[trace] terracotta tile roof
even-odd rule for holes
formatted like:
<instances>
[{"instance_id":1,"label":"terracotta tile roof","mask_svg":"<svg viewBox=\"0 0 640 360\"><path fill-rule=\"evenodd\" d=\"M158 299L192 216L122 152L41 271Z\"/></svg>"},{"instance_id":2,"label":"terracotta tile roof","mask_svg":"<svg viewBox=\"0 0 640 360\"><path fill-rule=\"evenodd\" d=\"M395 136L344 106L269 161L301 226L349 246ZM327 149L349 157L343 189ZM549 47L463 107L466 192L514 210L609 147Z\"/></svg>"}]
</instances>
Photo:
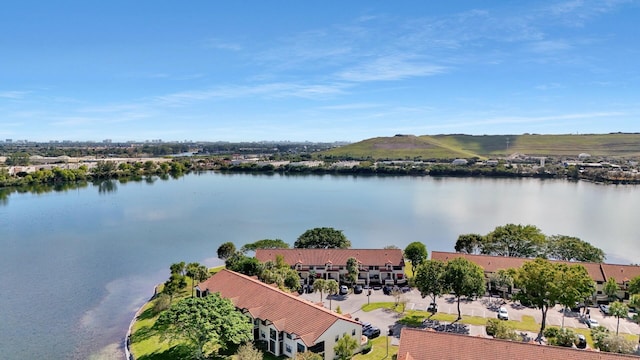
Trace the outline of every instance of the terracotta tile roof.
<instances>
[{"instance_id":1,"label":"terracotta tile roof","mask_svg":"<svg viewBox=\"0 0 640 360\"><path fill-rule=\"evenodd\" d=\"M447 260L459 257L463 257L475 263L483 268L485 272L495 272L502 269L517 268L521 267L524 262L532 260L528 258L506 257L502 256L478 255L450 252L444 252L432 251L431 255L431 259L435 259L446 262ZM559 261L552 260L552 262L570 264L568 265L579 264L584 266L591 277L594 281L601 282L606 281L600 263L577 262Z\"/></svg>"},{"instance_id":2,"label":"terracotta tile roof","mask_svg":"<svg viewBox=\"0 0 640 360\"><path fill-rule=\"evenodd\" d=\"M613 277L618 283L622 283L630 280L636 277L640 276L640 266L632 265L606 264L602 264L603 271L606 278Z\"/></svg>"},{"instance_id":3,"label":"terracotta tile roof","mask_svg":"<svg viewBox=\"0 0 640 360\"><path fill-rule=\"evenodd\" d=\"M388 262L395 266L399 266L404 265L404 260L402 250L398 249L257 249L255 256L260 262L275 261L276 255L283 255L286 263L292 266L298 263L305 265L324 265L327 263L340 266L345 266L347 261L350 257L354 257L362 264L368 266L385 266Z\"/></svg>"},{"instance_id":4,"label":"terracotta tile roof","mask_svg":"<svg viewBox=\"0 0 640 360\"><path fill-rule=\"evenodd\" d=\"M439 332L406 328L402 328L397 360L426 360L431 359L450 360L484 359L507 360L517 359L522 360L556 359L571 360L604 360L639 359L635 356L609 353L527 343Z\"/></svg>"},{"instance_id":5,"label":"terracotta tile roof","mask_svg":"<svg viewBox=\"0 0 640 360\"><path fill-rule=\"evenodd\" d=\"M211 293L219 292L222 297L230 299L237 308L248 311L252 317L271 321L278 330L299 336L306 345L310 346L333 324L340 319L357 325L358 322L268 285L256 279L228 270L224 269L214 275L205 281L197 285L200 291L207 290Z\"/></svg>"}]
</instances>

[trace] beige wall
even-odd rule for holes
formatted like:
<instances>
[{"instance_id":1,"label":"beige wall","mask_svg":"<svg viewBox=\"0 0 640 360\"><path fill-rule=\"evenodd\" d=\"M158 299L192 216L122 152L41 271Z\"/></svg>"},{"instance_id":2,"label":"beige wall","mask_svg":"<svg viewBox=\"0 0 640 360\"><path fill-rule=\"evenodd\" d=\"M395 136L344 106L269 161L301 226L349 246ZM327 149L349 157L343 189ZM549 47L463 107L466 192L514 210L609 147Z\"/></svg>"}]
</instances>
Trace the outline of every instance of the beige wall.
<instances>
[{"instance_id":1,"label":"beige wall","mask_svg":"<svg viewBox=\"0 0 640 360\"><path fill-rule=\"evenodd\" d=\"M361 351L361 347L360 345L362 334L362 326L359 324L344 320L338 320L319 338L318 342L323 341L325 342L325 360L333 360L335 356L334 348L336 344L336 337L341 338L346 335L355 338L359 345L355 352ZM355 335L351 335L354 333L355 331Z\"/></svg>"}]
</instances>

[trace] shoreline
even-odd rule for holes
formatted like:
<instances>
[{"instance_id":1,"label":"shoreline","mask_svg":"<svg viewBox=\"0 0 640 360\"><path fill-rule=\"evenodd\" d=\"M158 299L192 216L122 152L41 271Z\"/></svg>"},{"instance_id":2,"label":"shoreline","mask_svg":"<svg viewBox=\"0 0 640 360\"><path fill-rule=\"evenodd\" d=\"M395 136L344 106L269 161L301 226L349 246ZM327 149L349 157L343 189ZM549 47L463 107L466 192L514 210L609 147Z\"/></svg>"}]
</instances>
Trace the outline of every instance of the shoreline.
<instances>
[{"instance_id":1,"label":"shoreline","mask_svg":"<svg viewBox=\"0 0 640 360\"><path fill-rule=\"evenodd\" d=\"M124 339L124 356L125 360L135 360L135 358L131 352L130 347L130 339L133 326L137 320L138 317L141 313L146 305L157 296L158 285L155 285L153 295L138 308L130 322Z\"/></svg>"}]
</instances>

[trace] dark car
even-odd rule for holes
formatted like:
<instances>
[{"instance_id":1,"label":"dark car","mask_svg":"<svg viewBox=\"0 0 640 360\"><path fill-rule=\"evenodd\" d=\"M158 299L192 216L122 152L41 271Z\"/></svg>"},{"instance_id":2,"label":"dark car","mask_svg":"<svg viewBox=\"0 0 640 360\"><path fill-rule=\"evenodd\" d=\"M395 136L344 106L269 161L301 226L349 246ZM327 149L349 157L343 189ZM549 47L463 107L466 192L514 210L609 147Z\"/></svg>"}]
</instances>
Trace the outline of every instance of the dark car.
<instances>
[{"instance_id":1,"label":"dark car","mask_svg":"<svg viewBox=\"0 0 640 360\"><path fill-rule=\"evenodd\" d=\"M362 285L356 285L353 289L354 294L359 294L363 292L363 288Z\"/></svg>"},{"instance_id":2,"label":"dark car","mask_svg":"<svg viewBox=\"0 0 640 360\"><path fill-rule=\"evenodd\" d=\"M427 311L431 313L436 313L438 309L437 303L433 302L429 304L427 308Z\"/></svg>"},{"instance_id":3,"label":"dark car","mask_svg":"<svg viewBox=\"0 0 640 360\"><path fill-rule=\"evenodd\" d=\"M371 326L363 330L363 336L364 334L367 338L371 339L375 338L379 336L381 332L379 328Z\"/></svg>"},{"instance_id":4,"label":"dark car","mask_svg":"<svg viewBox=\"0 0 640 360\"><path fill-rule=\"evenodd\" d=\"M384 294L387 295L391 295L392 289L392 288L388 286L384 286L382 289Z\"/></svg>"},{"instance_id":5,"label":"dark car","mask_svg":"<svg viewBox=\"0 0 640 360\"><path fill-rule=\"evenodd\" d=\"M587 342L585 336L581 334L578 334L577 337L575 344L578 349L585 349L587 345Z\"/></svg>"}]
</instances>

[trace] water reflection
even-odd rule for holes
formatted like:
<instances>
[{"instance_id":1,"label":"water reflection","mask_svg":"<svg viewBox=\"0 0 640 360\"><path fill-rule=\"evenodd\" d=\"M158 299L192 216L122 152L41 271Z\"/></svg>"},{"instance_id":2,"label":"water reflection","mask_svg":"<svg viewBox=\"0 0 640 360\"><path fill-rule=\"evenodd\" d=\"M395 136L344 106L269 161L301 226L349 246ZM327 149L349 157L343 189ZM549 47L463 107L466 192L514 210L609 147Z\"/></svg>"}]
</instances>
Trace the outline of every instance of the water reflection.
<instances>
[{"instance_id":1,"label":"water reflection","mask_svg":"<svg viewBox=\"0 0 640 360\"><path fill-rule=\"evenodd\" d=\"M117 191L118 187L116 181L114 180L101 180L103 181L94 182L94 186L98 186L98 192L101 194L113 193Z\"/></svg>"}]
</instances>

